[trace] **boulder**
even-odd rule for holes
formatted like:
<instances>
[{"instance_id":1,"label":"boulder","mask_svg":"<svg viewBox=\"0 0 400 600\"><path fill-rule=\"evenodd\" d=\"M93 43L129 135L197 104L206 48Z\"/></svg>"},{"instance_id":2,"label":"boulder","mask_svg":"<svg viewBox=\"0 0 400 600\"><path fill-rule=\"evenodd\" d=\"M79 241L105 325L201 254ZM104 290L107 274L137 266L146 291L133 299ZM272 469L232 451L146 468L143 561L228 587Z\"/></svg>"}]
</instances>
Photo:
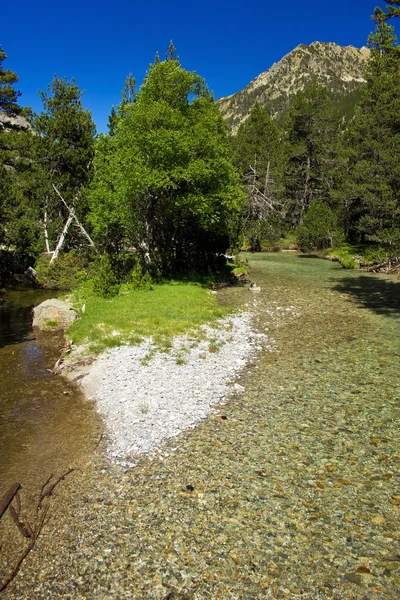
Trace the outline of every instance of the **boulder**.
<instances>
[{"instance_id":1,"label":"boulder","mask_svg":"<svg viewBox=\"0 0 400 600\"><path fill-rule=\"evenodd\" d=\"M53 330L66 329L74 322L77 317L76 311L66 303L60 300L52 298L45 301L33 309L33 327L42 330Z\"/></svg>"}]
</instances>

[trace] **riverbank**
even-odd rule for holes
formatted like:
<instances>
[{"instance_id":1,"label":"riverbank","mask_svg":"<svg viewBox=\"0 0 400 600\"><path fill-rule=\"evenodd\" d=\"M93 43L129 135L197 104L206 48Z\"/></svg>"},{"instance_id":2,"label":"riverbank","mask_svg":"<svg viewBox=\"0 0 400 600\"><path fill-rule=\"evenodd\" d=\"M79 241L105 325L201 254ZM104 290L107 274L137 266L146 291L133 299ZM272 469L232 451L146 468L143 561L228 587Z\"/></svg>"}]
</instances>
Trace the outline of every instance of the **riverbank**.
<instances>
[{"instance_id":1,"label":"riverbank","mask_svg":"<svg viewBox=\"0 0 400 600\"><path fill-rule=\"evenodd\" d=\"M264 333L255 331L253 324L254 315L250 309L227 316L188 334L174 338L169 348L161 350L150 337L137 346L123 346L107 351L84 367L78 367L78 376L73 362L63 371L72 380L79 376L79 383L89 399L93 400L105 424L108 440L108 457L126 467L133 467L141 454L153 453L160 448L165 441L196 425L227 400L232 393L240 393L245 390L238 382L241 373L260 351L274 351L275 341ZM294 313L292 307L286 309L288 314Z\"/></svg>"},{"instance_id":2,"label":"riverbank","mask_svg":"<svg viewBox=\"0 0 400 600\"><path fill-rule=\"evenodd\" d=\"M195 426L165 443L161 452L142 456L133 467L123 469L106 458L104 438L90 461L81 465L56 489L42 536L19 574L3 596L9 600L46 600L50 597L73 600L166 600L243 599L364 600L397 600L400 595L399 528L399 403L400 375L394 367L399 355L399 282L384 277L343 270L338 264L285 255L254 255L249 257L252 277L262 289L257 294L242 288L222 288L219 301L239 308L250 301L254 329L275 340L275 351L259 351L240 373L241 390L235 391L225 405ZM294 315L283 309L295 306Z\"/></svg>"}]
</instances>

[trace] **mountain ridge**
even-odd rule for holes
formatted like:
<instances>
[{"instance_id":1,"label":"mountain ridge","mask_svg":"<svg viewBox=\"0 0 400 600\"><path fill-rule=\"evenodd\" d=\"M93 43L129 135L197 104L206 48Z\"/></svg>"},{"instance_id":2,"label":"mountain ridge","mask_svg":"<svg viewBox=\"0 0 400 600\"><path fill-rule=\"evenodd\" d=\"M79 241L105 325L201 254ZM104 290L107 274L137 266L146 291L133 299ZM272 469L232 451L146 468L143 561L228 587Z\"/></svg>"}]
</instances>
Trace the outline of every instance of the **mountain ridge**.
<instances>
[{"instance_id":1,"label":"mountain ridge","mask_svg":"<svg viewBox=\"0 0 400 600\"><path fill-rule=\"evenodd\" d=\"M341 46L333 42L322 42L314 41L309 46L301 44L252 80L245 88L231 95L219 98L217 102L228 124L229 128L234 134L242 122L246 120L253 105L257 102L266 107L272 116L279 117L286 109L292 96L300 90L312 79L324 86L334 95L343 96L357 95L360 87L364 81L364 71L370 55L370 50L364 46L360 49L353 46Z\"/></svg>"}]
</instances>

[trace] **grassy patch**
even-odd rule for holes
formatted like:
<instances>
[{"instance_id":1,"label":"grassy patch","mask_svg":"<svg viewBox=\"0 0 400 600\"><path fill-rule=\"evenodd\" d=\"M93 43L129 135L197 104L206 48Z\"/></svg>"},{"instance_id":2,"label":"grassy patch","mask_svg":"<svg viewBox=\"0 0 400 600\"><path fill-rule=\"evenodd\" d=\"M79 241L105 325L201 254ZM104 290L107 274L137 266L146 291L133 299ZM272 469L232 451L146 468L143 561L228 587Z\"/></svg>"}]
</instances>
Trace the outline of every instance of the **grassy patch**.
<instances>
[{"instance_id":1,"label":"grassy patch","mask_svg":"<svg viewBox=\"0 0 400 600\"><path fill-rule=\"evenodd\" d=\"M164 351L168 352L171 347L171 339L175 336L185 333L191 330L195 332L204 324L226 315L231 309L217 305L215 296L211 294L203 282L172 281L155 285L152 290L137 289L121 286L120 294L110 299L106 299L96 296L93 290L93 285L89 282L74 292L70 300L78 310L85 304L85 310L68 330L68 335L74 344L87 346L90 352L98 353L105 349L126 344L136 344L146 337L152 336L155 343Z\"/></svg>"},{"instance_id":2,"label":"grassy patch","mask_svg":"<svg viewBox=\"0 0 400 600\"><path fill-rule=\"evenodd\" d=\"M353 260L353 256L362 257L365 262L367 262L364 257L364 254L367 249L365 245L359 244L352 244L344 243L338 248L328 249L323 255L329 258L336 259L340 262L343 267L349 269L356 269L360 268L360 263Z\"/></svg>"},{"instance_id":3,"label":"grassy patch","mask_svg":"<svg viewBox=\"0 0 400 600\"><path fill-rule=\"evenodd\" d=\"M385 260L386 256L385 250L373 244L351 244L345 243L338 248L329 249L323 253L323 257L328 257L336 259L346 268L356 269L360 268L360 264L359 260L353 260L353 257L361 258L363 265L370 266Z\"/></svg>"}]
</instances>

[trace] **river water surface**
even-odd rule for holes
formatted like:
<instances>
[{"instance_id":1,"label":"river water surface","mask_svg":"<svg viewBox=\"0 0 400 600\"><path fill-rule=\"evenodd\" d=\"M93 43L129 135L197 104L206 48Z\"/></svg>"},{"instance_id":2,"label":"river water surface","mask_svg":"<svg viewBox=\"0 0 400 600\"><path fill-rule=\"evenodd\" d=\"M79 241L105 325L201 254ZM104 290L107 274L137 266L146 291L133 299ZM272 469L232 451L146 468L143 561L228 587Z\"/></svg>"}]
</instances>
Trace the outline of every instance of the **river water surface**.
<instances>
[{"instance_id":1,"label":"river water surface","mask_svg":"<svg viewBox=\"0 0 400 600\"><path fill-rule=\"evenodd\" d=\"M50 474L63 472L94 445L99 423L92 404L85 399L77 386L52 373L52 369L60 355L63 339L60 333L32 332L32 308L50 296L47 292L25 291L9 291L3 295L0 306L0 497L13 483L20 482L25 489L33 489L44 482Z\"/></svg>"},{"instance_id":2,"label":"river water surface","mask_svg":"<svg viewBox=\"0 0 400 600\"><path fill-rule=\"evenodd\" d=\"M254 311L257 327L275 340L276 351L262 353L243 372L240 382L244 389L194 430L181 435L166 446L162 457L151 460L145 458L125 474L100 456L87 471L73 474L59 492L56 516L48 521L47 532L6 594L8 598L145 599L285 599L397 600L400 596L400 449L399 445L400 383L400 282L395 278L343 270L338 264L294 255L250 255L250 276L262 289L256 293L239 287L220 290L219 301L240 307L246 304Z\"/></svg>"}]
</instances>

